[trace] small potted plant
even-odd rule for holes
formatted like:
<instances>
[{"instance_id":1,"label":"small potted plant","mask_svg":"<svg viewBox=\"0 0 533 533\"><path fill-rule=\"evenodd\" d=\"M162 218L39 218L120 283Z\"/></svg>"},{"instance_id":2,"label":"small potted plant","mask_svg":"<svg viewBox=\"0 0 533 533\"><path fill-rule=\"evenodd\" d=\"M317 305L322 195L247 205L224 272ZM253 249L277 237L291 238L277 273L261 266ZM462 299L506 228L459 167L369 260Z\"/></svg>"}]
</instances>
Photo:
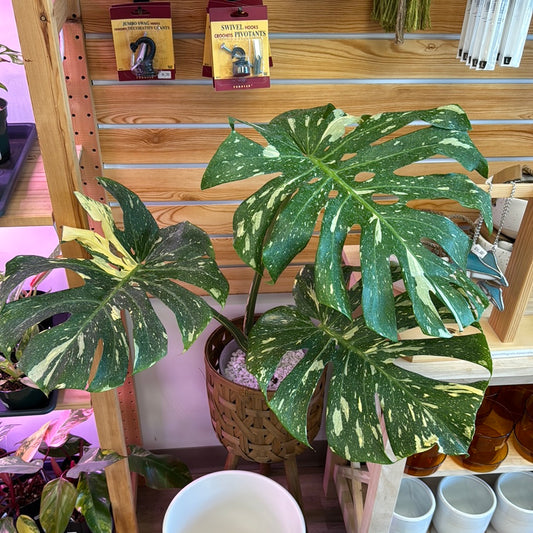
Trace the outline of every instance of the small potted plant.
<instances>
[{"instance_id":1,"label":"small potted plant","mask_svg":"<svg viewBox=\"0 0 533 533\"><path fill-rule=\"evenodd\" d=\"M192 480L186 465L169 455L154 454L138 446L130 446L127 459L111 451L93 447L84 439L70 433L74 428L92 416L92 409L70 411L63 418L47 422L33 434L23 440L17 449L0 459L0 507L3 516L0 520L0 531L20 531L20 523L37 528L37 522L45 532L76 531L98 533L112 533L113 526L104 468L121 460L128 460L130 470L144 477L148 486L155 489L182 488ZM35 501L28 505L26 501L28 495L32 495ZM42 458L35 459L37 452L42 453ZM38 529L29 529L23 531L41 531ZM9 426L3 434L10 432Z\"/></svg>"},{"instance_id":2,"label":"small potted plant","mask_svg":"<svg viewBox=\"0 0 533 533\"><path fill-rule=\"evenodd\" d=\"M38 333L39 329L37 325L33 325L23 335L15 350L8 356L0 354L0 402L9 409L15 410L41 408L47 404L49 400L47 395L42 392L38 387L19 367L18 362L23 352L24 348L32 337Z\"/></svg>"},{"instance_id":3,"label":"small potted plant","mask_svg":"<svg viewBox=\"0 0 533 533\"><path fill-rule=\"evenodd\" d=\"M468 237L447 218L410 208L411 200L447 198L480 212L491 229L490 196L463 174L402 175L402 168L438 154L456 160L465 168L487 176L488 165L469 137L470 122L461 107L452 105L426 110L351 116L330 105L286 112L266 124L247 124L264 136L265 144L256 143L237 131L235 118L230 120L231 132L213 157L204 175L203 188L265 174L273 178L237 208L234 220L234 246L245 263L256 271L243 334L230 320L188 289L192 283L223 304L229 287L216 264L211 243L203 231L187 222L161 229L136 194L107 178L100 181L122 207L124 230L117 229L109 207L77 193L78 198L93 220L102 222L103 235L64 227L62 240L76 240L88 249L90 259L47 259L34 256L17 256L6 265L6 278L0 286L0 349L10 349L25 328L60 310L71 315L65 323L32 337L19 364L44 391L59 387L105 390L122 384L129 367L128 337L123 326L124 311L130 316L134 373L150 366L166 354L166 334L146 295L157 297L175 314L186 349L214 316L248 352L247 363L265 394L279 361L288 350L302 349L305 354L268 403L290 434L307 444L307 412L311 397L327 365L332 368L327 401L327 438L331 449L350 460L387 463L437 445L445 454L465 454L473 434L474 420L492 369L489 349L477 321L489 301L466 274L466 260L471 244ZM320 227L315 263L304 268L295 281L294 305L268 310L251 329L257 289L265 268L274 282ZM468 384L441 382L410 371L407 361L420 355L451 357L479 364L487 370L487 378ZM80 274L85 285L3 305L12 290L26 277L54 268L68 268ZM357 268L342 265L342 248L351 229L360 229L360 280L353 286L348 282ZM419 326L425 337L399 340L399 335ZM441 245L445 256L436 255L425 245L429 241ZM94 375L90 374L98 346L103 349ZM392 284L402 283L405 291L395 298ZM468 335L453 334L472 325ZM385 452L387 438L395 457Z\"/></svg>"},{"instance_id":4,"label":"small potted plant","mask_svg":"<svg viewBox=\"0 0 533 533\"><path fill-rule=\"evenodd\" d=\"M7 129L7 102L4 98L0 98L0 164L4 163L9 160L10 154L9 139ZM0 62L9 62L21 65L23 61L20 53L0 43ZM2 83L0 81L0 90L7 91L7 87Z\"/></svg>"}]
</instances>

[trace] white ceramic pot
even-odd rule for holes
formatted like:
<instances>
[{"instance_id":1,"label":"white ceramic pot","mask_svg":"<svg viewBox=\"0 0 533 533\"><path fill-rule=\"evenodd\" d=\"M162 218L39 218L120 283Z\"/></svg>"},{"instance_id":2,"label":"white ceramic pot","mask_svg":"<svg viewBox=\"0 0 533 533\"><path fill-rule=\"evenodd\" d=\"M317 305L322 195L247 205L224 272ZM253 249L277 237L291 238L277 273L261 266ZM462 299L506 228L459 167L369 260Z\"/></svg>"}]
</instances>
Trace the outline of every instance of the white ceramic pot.
<instances>
[{"instance_id":1,"label":"white ceramic pot","mask_svg":"<svg viewBox=\"0 0 533 533\"><path fill-rule=\"evenodd\" d=\"M491 523L494 529L499 533L533 533L533 473L527 472L510 472L500 475L498 478L495 487L497 498L497 505Z\"/></svg>"},{"instance_id":2,"label":"white ceramic pot","mask_svg":"<svg viewBox=\"0 0 533 533\"><path fill-rule=\"evenodd\" d=\"M488 484L476 476L470 475L444 477L439 484L437 494L437 504L433 520L433 525L437 533L484 533L488 527L496 506L496 497L494 492Z\"/></svg>"},{"instance_id":3,"label":"white ceramic pot","mask_svg":"<svg viewBox=\"0 0 533 533\"><path fill-rule=\"evenodd\" d=\"M506 202L509 201L509 206L508 211L503 221L503 225L500 231L505 235L514 239L517 237L520 226L527 204L527 200L516 198L511 199L503 198L496 199L496 202L492 209L494 226L496 229L500 228L502 216Z\"/></svg>"},{"instance_id":4,"label":"white ceramic pot","mask_svg":"<svg viewBox=\"0 0 533 533\"><path fill-rule=\"evenodd\" d=\"M205 475L197 479L188 485L177 494L166 511L163 523L162 533L205 533L209 532L224 533L305 533L305 521L301 510L293 496L280 484L265 476L247 471L228 470Z\"/></svg>"},{"instance_id":5,"label":"white ceramic pot","mask_svg":"<svg viewBox=\"0 0 533 533\"><path fill-rule=\"evenodd\" d=\"M434 495L427 485L422 480L415 478L403 478L401 483L397 500L389 533L426 533L428 529L435 510L436 505Z\"/></svg>"}]
</instances>

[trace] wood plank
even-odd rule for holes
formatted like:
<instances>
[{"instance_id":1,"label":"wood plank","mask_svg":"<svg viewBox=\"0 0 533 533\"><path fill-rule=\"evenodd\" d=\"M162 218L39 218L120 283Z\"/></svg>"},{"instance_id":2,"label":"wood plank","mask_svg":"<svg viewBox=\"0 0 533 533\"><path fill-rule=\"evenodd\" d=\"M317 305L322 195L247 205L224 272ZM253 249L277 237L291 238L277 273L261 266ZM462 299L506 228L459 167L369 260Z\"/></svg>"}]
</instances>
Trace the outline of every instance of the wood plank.
<instances>
[{"instance_id":1,"label":"wood plank","mask_svg":"<svg viewBox=\"0 0 533 533\"><path fill-rule=\"evenodd\" d=\"M169 164L208 163L218 147L230 132L229 128L216 128L206 129L200 127L183 129L177 128L166 128L102 129L99 133L103 164ZM470 134L474 143L485 157L518 157L530 155L533 138L533 124L476 124ZM249 138L264 145L265 141L253 128L241 131ZM401 131L406 133L417 128L405 128ZM147 113L151 107L147 105Z\"/></svg>"},{"instance_id":2,"label":"wood plank","mask_svg":"<svg viewBox=\"0 0 533 533\"><path fill-rule=\"evenodd\" d=\"M79 182L79 173L78 160L70 118L62 70L62 56L52 15L53 6L50 0L37 0L30 3L13 2L13 7L17 25L34 112L38 136L43 156L44 166L47 176L52 207L58 228L67 225L83 228L87 226L87 220L82 208L71 200ZM80 247L74 243L68 243L62 246L64 255L79 256L81 252ZM76 283L72 278L70 283Z\"/></svg>"},{"instance_id":3,"label":"wood plank","mask_svg":"<svg viewBox=\"0 0 533 533\"><path fill-rule=\"evenodd\" d=\"M296 39L272 38L270 44L274 65L270 73L273 80L290 79L422 79L432 78L441 79L500 79L529 78L533 67L533 41L527 41L521 63L520 68L497 68L492 71L472 71L456 58L458 40L429 39L425 40L408 40L401 46L396 45L389 39L342 39L333 37L329 39ZM176 60L176 79L201 79L204 40L203 38L180 38L174 40L174 53ZM87 53L91 78L98 80L117 80L114 51L112 39L92 39L87 41Z\"/></svg>"},{"instance_id":4,"label":"wood plank","mask_svg":"<svg viewBox=\"0 0 533 533\"><path fill-rule=\"evenodd\" d=\"M133 496L133 490L127 460L122 460L106 468L106 475L116 528L118 533L138 533ZM116 389L109 391L91 394L96 424L101 447L111 449L124 456L129 454L125 443L119 403Z\"/></svg>"},{"instance_id":5,"label":"wood plank","mask_svg":"<svg viewBox=\"0 0 533 533\"><path fill-rule=\"evenodd\" d=\"M146 169L126 168L108 168L104 169L104 175L121 183L129 188L139 195L143 201L148 202L160 201L165 202L202 201L223 201L239 199L244 199L257 190L269 178L261 177L256 177L241 181L222 185L202 191L200 187L201 179L205 168L155 168ZM398 173L402 175L432 173L463 172L479 184L485 180L474 172L465 172L459 164L444 162L421 162L401 169ZM494 161L489 163L489 176L515 163L510 161ZM508 196L509 192L502 189L502 196Z\"/></svg>"},{"instance_id":6,"label":"wood plank","mask_svg":"<svg viewBox=\"0 0 533 533\"><path fill-rule=\"evenodd\" d=\"M268 90L243 91L239 93L237 110L234 91L215 92L210 85L151 85L149 93L150 106L138 105L147 99L146 87L141 85L94 86L93 93L98 121L104 124L179 124L226 123L228 115L252 122L270 121L275 115L294 108L304 108L332 103L347 112L356 115L392 111L435 107L452 103L462 106L471 120L480 119L533 119L533 109L530 105L531 89L530 84L430 84L371 84L356 85L345 84L287 85L274 85Z\"/></svg>"},{"instance_id":7,"label":"wood plank","mask_svg":"<svg viewBox=\"0 0 533 533\"><path fill-rule=\"evenodd\" d=\"M54 1L53 12L54 24L55 24L57 32L61 31L62 28L67 19L72 18L77 18L80 16L79 3L77 0L64 0L60 1Z\"/></svg>"},{"instance_id":8,"label":"wood plank","mask_svg":"<svg viewBox=\"0 0 533 533\"><path fill-rule=\"evenodd\" d=\"M513 340L520 324L522 316L526 308L533 284L533 248L532 244L533 236L531 229L533 222L533 197L528 202L517 238L513 247L513 252L506 272L506 276L509 282L509 287L504 288L503 293L505 304L505 312L493 311L490 320L490 324L503 342L508 342Z\"/></svg>"},{"instance_id":9,"label":"wood plank","mask_svg":"<svg viewBox=\"0 0 533 533\"><path fill-rule=\"evenodd\" d=\"M339 2L333 5L326 4L319 0L308 0L304 2L287 2L283 0L268 0L269 28L271 32L308 32L325 33L342 31L346 33L363 32L383 32L382 28L375 22L371 20L372 0L362 0L355 5L351 2ZM173 32L188 32L203 33L205 28L205 10L207 3L194 0L171 0L173 25ZM432 33L460 33L466 4L466 0L451 0L447 2L431 2ZM109 6L117 0L81 0L83 22L87 32L100 33L110 32Z\"/></svg>"},{"instance_id":10,"label":"wood plank","mask_svg":"<svg viewBox=\"0 0 533 533\"><path fill-rule=\"evenodd\" d=\"M149 205L148 209L160 227L170 226L186 220L200 227L210 235L231 235L233 230L232 220L236 205L228 204L196 204L176 205L161 204L157 205ZM435 211L448 216L455 214L463 214L470 218L475 219L477 215L476 211L463 208L456 202L449 200L419 200L409 202L409 206L414 208ZM112 207L113 215L120 225L122 214L119 207ZM316 227L317 231L321 218L321 214Z\"/></svg>"},{"instance_id":11,"label":"wood plank","mask_svg":"<svg viewBox=\"0 0 533 533\"><path fill-rule=\"evenodd\" d=\"M36 142L26 160L14 188L5 213L0 218L0 227L23 226L47 226L53 224L51 203L42 159L38 145Z\"/></svg>"}]
</instances>

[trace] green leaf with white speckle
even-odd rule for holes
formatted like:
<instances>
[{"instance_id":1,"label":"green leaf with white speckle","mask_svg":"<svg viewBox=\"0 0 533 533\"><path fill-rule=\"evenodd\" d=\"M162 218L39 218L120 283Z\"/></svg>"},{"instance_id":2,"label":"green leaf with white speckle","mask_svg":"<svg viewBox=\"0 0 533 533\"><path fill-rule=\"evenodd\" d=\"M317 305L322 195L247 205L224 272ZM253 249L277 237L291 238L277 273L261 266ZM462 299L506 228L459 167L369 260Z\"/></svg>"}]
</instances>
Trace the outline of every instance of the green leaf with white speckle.
<instances>
[{"instance_id":1,"label":"green leaf with white speckle","mask_svg":"<svg viewBox=\"0 0 533 533\"><path fill-rule=\"evenodd\" d=\"M66 321L33 337L25 349L19 364L23 371L44 391L60 388L85 389L98 392L119 386L124 382L131 359L133 373L149 367L167 354L167 334L150 301L149 296L156 296L174 313L182 335L184 347L188 348L211 320L212 313L205 300L182 284L191 284L205 291L222 305L228 295L228 284L215 262L213 249L207 234L187 221L160 230L149 212L136 195L118 183L102 178L101 182L119 202L124 214L124 230L119 230L113 221L109 207L81 196L83 203L103 224L107 238L93 239L89 232L68 231L69 238L76 238L91 254L91 260L71 259L54 259L31 256L17 256L6 265L6 278L0 285L0 351L8 354L27 328L59 313L68 313ZM80 287L21 299L5 304L10 292L27 278L45 271L60 268L68 269L78 273L85 283ZM131 340L125 330L123 309L128 311L131 325ZM101 347L102 353L96 371L90 379L94 358Z\"/></svg>"},{"instance_id":2,"label":"green leaf with white speckle","mask_svg":"<svg viewBox=\"0 0 533 533\"><path fill-rule=\"evenodd\" d=\"M279 307L265 313L253 327L250 337L247 367L257 378L264 393L284 353L289 350L304 349L305 356L282 382L268 404L289 431L301 441L306 442L307 407L322 372L329 364L331 371L327 400L326 427L328 445L339 455L351 461L367 461L386 464L397 458L405 457L438 444L441 450L451 455L466 453L473 434L475 415L480 404L492 370L490 352L484 336L479 330L467 335L445 338L423 338L414 340L392 341L378 335L366 325L361 316L353 319L318 303L313 268L305 267L299 275L294 289L295 307ZM457 359L479 365L486 369L487 379L469 383L454 383L439 381L411 372L408 365L398 363L403 358L429 355ZM394 298L400 331L417 326L407 293ZM361 303L361 287L359 282L348 291L351 310L356 311ZM386 452L380 421L381 413L394 457ZM442 312L447 321L451 313ZM394 271L390 279L397 278Z\"/></svg>"},{"instance_id":3,"label":"green leaf with white speckle","mask_svg":"<svg viewBox=\"0 0 533 533\"><path fill-rule=\"evenodd\" d=\"M449 105L427 110L384 113L372 116L352 117L330 104L322 107L288 111L263 124L238 121L253 128L265 138L267 145L256 143L235 130L236 119L230 119L232 131L209 163L202 180L203 188L260 175L272 175L272 179L240 205L234 216L234 247L243 260L261 274L265 267L272 279L276 279L307 244L318 224L320 236L316 262L319 273L317 295L321 303L349 316L348 296L341 281L342 247L349 232L360 228L363 278L367 287L363 295L363 311L369 327L389 338L396 338L397 324L390 305L392 293L388 271L390 256L396 257L402 268L417 320L424 331L431 335L448 335L437 310L444 304L452 311L461 329L478 319L488 302L481 290L463 274L470 245L468 237L444 217L422 213L408 206L409 201L425 199L451 199L468 208L479 209L488 226L492 225L489 195L476 186L467 176L458 173L417 176L401 176L396 172L406 166L437 155L457 160L466 170L476 170L486 177L488 170L487 163L469 138L470 121L458 105ZM451 261L431 257L423 242L428 240L436 242L446 251ZM394 199L388 205L378 201L383 195Z\"/></svg>"}]
</instances>

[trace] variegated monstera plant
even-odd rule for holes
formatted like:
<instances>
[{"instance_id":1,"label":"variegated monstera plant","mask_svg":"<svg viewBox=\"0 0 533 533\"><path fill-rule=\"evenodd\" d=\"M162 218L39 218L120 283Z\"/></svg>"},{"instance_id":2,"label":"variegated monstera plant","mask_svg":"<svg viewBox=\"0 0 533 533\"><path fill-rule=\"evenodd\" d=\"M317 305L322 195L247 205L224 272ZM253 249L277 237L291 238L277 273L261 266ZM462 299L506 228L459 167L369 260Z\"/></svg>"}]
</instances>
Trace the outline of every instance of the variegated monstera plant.
<instances>
[{"instance_id":1,"label":"variegated monstera plant","mask_svg":"<svg viewBox=\"0 0 533 533\"><path fill-rule=\"evenodd\" d=\"M128 340L122 324L122 310L130 314L134 372L150 366L166 353L165 331L151 308L147 293L161 299L175 314L187 348L213 316L233 332L237 340L248 352L248 365L264 390L285 351L303 347L305 355L268 403L291 433L306 443L306 408L320 375L328 365L332 367L327 402L327 438L332 450L351 460L387 463L438 444L446 454L465 453L473 433L474 419L489 379L463 384L436 381L409 370L402 360L424 354L460 359L491 369L490 353L477 321L488 301L464 271L470 244L468 237L446 218L409 207L408 202L420 199L451 199L479 211L491 227L490 197L462 174L400 175L398 169L439 154L457 161L466 169L487 176L487 163L468 137L470 123L462 109L454 105L423 111L395 112L354 118L331 105L310 109L289 111L262 125L239 121L259 132L267 142L257 143L237 131L235 119L230 120L231 131L208 165L201 185L205 188L258 175L271 175L271 179L237 208L234 220L234 246L242 260L256 271L245 316L251 323L260 280L266 271L275 281L318 230L319 237L315 264L303 267L294 286L294 305L274 308L241 333L222 315L181 285L180 281L201 287L223 304L229 287L215 264L209 238L188 222L160 230L136 195L111 180L101 179L124 211L124 231L116 229L107 207L77 195L90 216L103 222L104 237L69 229L62 238L79 240L91 254L92 260L16 257L7 266L7 278L0 288L2 302L24 278L46 269L64 267L77 271L86 282L82 287L6 304L0 312L0 350L12 347L24 329L54 312L67 311L71 316L64 324L35 336L20 362L25 372L45 390L61 387L101 390L122 384L128 367ZM360 229L360 281L350 287L349 279L355 269L342 264L342 249L349 232ZM425 337L399 341L398 334L419 326ZM102 354L93 379L89 379L95 351L100 343ZM426 245L427 241L439 244L446 257L436 256ZM401 280L406 291L395 297L392 283ZM452 336L451 329L462 330L472 325L470 335ZM385 449L383 426L394 455Z\"/></svg>"}]
</instances>

